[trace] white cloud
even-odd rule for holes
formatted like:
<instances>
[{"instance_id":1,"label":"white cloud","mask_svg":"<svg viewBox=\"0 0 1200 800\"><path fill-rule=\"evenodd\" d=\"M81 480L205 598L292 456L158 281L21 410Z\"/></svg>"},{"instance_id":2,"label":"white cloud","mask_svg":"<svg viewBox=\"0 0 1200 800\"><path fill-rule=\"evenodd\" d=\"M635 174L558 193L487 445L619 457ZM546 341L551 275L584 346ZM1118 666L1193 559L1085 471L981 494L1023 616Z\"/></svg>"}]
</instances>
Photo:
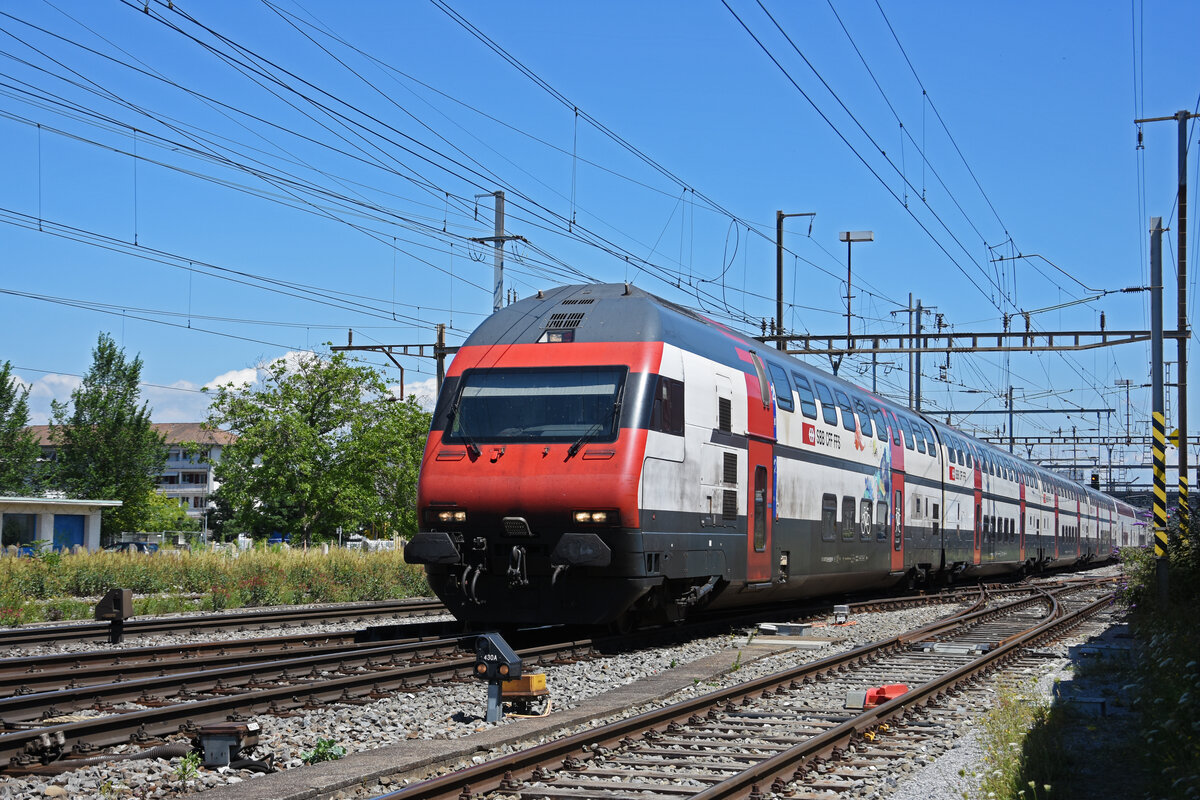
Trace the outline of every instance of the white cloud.
<instances>
[{"instance_id":1,"label":"white cloud","mask_svg":"<svg viewBox=\"0 0 1200 800\"><path fill-rule=\"evenodd\" d=\"M255 368L246 368L228 371L217 376L205 384L211 391L217 387L232 383L236 387L255 383L258 379L258 370Z\"/></svg>"},{"instance_id":2,"label":"white cloud","mask_svg":"<svg viewBox=\"0 0 1200 800\"><path fill-rule=\"evenodd\" d=\"M436 401L437 390L436 385L436 378L432 378L412 383L406 383L403 391L405 396L414 395L419 405L426 411L432 411ZM388 386L394 396L399 397L401 392L399 383Z\"/></svg>"},{"instance_id":3,"label":"white cloud","mask_svg":"<svg viewBox=\"0 0 1200 800\"><path fill-rule=\"evenodd\" d=\"M22 379L22 383L30 388L28 403L30 415L30 424L37 425L48 424L51 410L51 401L68 402L71 392L83 382L79 376L48 373L35 378L32 382Z\"/></svg>"}]
</instances>

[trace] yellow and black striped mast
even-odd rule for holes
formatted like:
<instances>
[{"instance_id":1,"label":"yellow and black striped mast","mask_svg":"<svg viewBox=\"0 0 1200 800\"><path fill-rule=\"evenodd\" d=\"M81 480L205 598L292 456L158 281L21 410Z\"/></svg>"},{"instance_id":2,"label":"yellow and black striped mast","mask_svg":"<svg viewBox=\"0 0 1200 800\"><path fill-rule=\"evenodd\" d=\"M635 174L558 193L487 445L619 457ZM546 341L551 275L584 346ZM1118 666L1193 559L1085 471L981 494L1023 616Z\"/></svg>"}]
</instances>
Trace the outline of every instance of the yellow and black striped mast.
<instances>
[{"instance_id":1,"label":"yellow and black striped mast","mask_svg":"<svg viewBox=\"0 0 1200 800\"><path fill-rule=\"evenodd\" d=\"M1151 279L1152 423L1153 501L1154 548L1156 565L1156 578L1159 599L1165 606L1168 596L1167 549L1168 537L1166 511L1165 446L1166 442L1165 427L1163 371L1162 268L1162 217L1151 217L1150 275Z\"/></svg>"}]
</instances>

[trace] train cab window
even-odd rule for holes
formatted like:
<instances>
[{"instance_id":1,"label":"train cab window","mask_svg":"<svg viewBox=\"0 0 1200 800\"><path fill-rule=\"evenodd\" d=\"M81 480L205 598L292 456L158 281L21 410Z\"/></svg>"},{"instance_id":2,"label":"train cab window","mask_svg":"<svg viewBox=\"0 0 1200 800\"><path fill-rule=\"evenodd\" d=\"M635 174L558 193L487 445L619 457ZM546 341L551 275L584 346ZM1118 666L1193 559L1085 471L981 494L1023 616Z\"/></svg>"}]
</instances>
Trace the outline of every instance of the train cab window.
<instances>
[{"instance_id":1,"label":"train cab window","mask_svg":"<svg viewBox=\"0 0 1200 800\"><path fill-rule=\"evenodd\" d=\"M874 435L872 420L870 414L864 401L856 395L853 399L855 408L863 435L869 437Z\"/></svg>"},{"instance_id":2,"label":"train cab window","mask_svg":"<svg viewBox=\"0 0 1200 800\"><path fill-rule=\"evenodd\" d=\"M868 499L862 499L860 503L859 524L859 536L861 541L870 541L873 535L872 512L872 502Z\"/></svg>"},{"instance_id":3,"label":"train cab window","mask_svg":"<svg viewBox=\"0 0 1200 800\"><path fill-rule=\"evenodd\" d=\"M871 410L875 425L875 432L878 439L882 441L887 441L887 435L888 425L881 409L877 406L872 406Z\"/></svg>"},{"instance_id":4,"label":"train cab window","mask_svg":"<svg viewBox=\"0 0 1200 800\"><path fill-rule=\"evenodd\" d=\"M888 506L886 502L879 500L876 504L876 509L874 525L876 534L876 541L886 541L888 537L887 525L888 517Z\"/></svg>"},{"instance_id":5,"label":"train cab window","mask_svg":"<svg viewBox=\"0 0 1200 800\"><path fill-rule=\"evenodd\" d=\"M797 394L800 400L800 404L803 415L811 419L816 419L817 415L817 408L813 391L807 378L793 371L792 378L795 384Z\"/></svg>"},{"instance_id":6,"label":"train cab window","mask_svg":"<svg viewBox=\"0 0 1200 800\"><path fill-rule=\"evenodd\" d=\"M788 379L786 370L776 364L770 363L768 367L774 386L778 408L791 412L795 410L791 386Z\"/></svg>"},{"instance_id":7,"label":"train cab window","mask_svg":"<svg viewBox=\"0 0 1200 800\"><path fill-rule=\"evenodd\" d=\"M903 435L905 445L908 450L914 450L914 441L912 432L907 418L903 415L896 415L898 420L900 429Z\"/></svg>"},{"instance_id":8,"label":"train cab window","mask_svg":"<svg viewBox=\"0 0 1200 800\"><path fill-rule=\"evenodd\" d=\"M841 537L843 541L851 541L855 538L856 516L856 511L857 505L854 498L846 496L842 500L842 508Z\"/></svg>"},{"instance_id":9,"label":"train cab window","mask_svg":"<svg viewBox=\"0 0 1200 800\"><path fill-rule=\"evenodd\" d=\"M822 415L825 423L832 425L836 425L838 421L836 407L834 403L833 396L829 388L819 381L814 381L814 385L819 399L820 399Z\"/></svg>"},{"instance_id":10,"label":"train cab window","mask_svg":"<svg viewBox=\"0 0 1200 800\"><path fill-rule=\"evenodd\" d=\"M675 435L684 435L684 384L680 381L659 375L652 406L649 428L654 431Z\"/></svg>"},{"instance_id":11,"label":"train cab window","mask_svg":"<svg viewBox=\"0 0 1200 800\"><path fill-rule=\"evenodd\" d=\"M458 393L446 416L444 442L464 443L575 442L583 437L593 441L616 441L620 427L620 407L628 369L622 366L547 367L469 369L461 377Z\"/></svg>"},{"instance_id":12,"label":"train cab window","mask_svg":"<svg viewBox=\"0 0 1200 800\"><path fill-rule=\"evenodd\" d=\"M854 413L849 399L845 392L841 390L834 390L838 405L842 412L842 424L843 428L851 432L855 431L857 427Z\"/></svg>"},{"instance_id":13,"label":"train cab window","mask_svg":"<svg viewBox=\"0 0 1200 800\"><path fill-rule=\"evenodd\" d=\"M821 536L823 541L835 541L836 537L837 507L837 499L835 495L831 494L823 494L822 499L821 528Z\"/></svg>"}]
</instances>

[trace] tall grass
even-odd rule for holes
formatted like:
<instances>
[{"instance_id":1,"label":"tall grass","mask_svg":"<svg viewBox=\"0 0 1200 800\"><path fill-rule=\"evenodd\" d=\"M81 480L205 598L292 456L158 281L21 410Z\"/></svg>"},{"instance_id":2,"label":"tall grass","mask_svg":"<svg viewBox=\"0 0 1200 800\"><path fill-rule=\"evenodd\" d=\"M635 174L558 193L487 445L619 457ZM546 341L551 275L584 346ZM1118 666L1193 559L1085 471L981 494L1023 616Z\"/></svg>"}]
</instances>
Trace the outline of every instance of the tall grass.
<instances>
[{"instance_id":1,"label":"tall grass","mask_svg":"<svg viewBox=\"0 0 1200 800\"><path fill-rule=\"evenodd\" d=\"M52 554L31 558L0 557L0 623L9 625L49 618L74 618L90 615L91 605L68 600L97 597L114 587L133 590L146 614L157 608L179 610L193 605L210 610L267 605L392 599L430 594L422 569L405 563L399 551L366 552L336 548L327 554L317 550L262 549L245 551L236 556L210 550L152 554L99 552L93 553Z\"/></svg>"}]
</instances>

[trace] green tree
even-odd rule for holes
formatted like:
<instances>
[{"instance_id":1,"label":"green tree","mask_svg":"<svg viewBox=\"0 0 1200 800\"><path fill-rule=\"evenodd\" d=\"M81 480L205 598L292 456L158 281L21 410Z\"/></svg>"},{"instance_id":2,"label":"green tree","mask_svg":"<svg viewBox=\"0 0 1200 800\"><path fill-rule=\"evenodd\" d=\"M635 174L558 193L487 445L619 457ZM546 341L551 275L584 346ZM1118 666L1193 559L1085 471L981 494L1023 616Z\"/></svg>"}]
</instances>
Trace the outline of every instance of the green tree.
<instances>
[{"instance_id":1,"label":"green tree","mask_svg":"<svg viewBox=\"0 0 1200 800\"><path fill-rule=\"evenodd\" d=\"M22 385L12 373L10 362L6 361L0 368L0 495L18 495L31 493L35 486L40 448L35 438L28 429L29 415L27 403L29 388Z\"/></svg>"},{"instance_id":2,"label":"green tree","mask_svg":"<svg viewBox=\"0 0 1200 800\"><path fill-rule=\"evenodd\" d=\"M206 425L234 433L237 442L224 446L220 462L214 466L217 505L222 516L261 535L274 529L300 536L306 545L314 538L333 538L339 526L353 531L370 525L380 532L410 533L415 530L416 476L430 419L413 398L395 400L377 368L351 365L340 352L328 357L308 353L260 366L260 387L226 385L217 388Z\"/></svg>"},{"instance_id":3,"label":"green tree","mask_svg":"<svg viewBox=\"0 0 1200 800\"><path fill-rule=\"evenodd\" d=\"M201 529L199 522L188 516L186 509L177 498L172 498L152 489L147 498L146 513L142 520L142 526L139 530L149 532L174 531L192 531Z\"/></svg>"},{"instance_id":4,"label":"green tree","mask_svg":"<svg viewBox=\"0 0 1200 800\"><path fill-rule=\"evenodd\" d=\"M141 403L139 386L142 362L139 356L127 362L124 352L107 333L101 333L93 353L93 362L80 387L73 391L69 403L53 402L50 437L58 450L53 476L53 483L71 497L121 500L122 506L103 510L101 529L103 535L144 529L150 495L155 485L155 477L165 466L167 450L163 437L152 428L149 404Z\"/></svg>"}]
</instances>

